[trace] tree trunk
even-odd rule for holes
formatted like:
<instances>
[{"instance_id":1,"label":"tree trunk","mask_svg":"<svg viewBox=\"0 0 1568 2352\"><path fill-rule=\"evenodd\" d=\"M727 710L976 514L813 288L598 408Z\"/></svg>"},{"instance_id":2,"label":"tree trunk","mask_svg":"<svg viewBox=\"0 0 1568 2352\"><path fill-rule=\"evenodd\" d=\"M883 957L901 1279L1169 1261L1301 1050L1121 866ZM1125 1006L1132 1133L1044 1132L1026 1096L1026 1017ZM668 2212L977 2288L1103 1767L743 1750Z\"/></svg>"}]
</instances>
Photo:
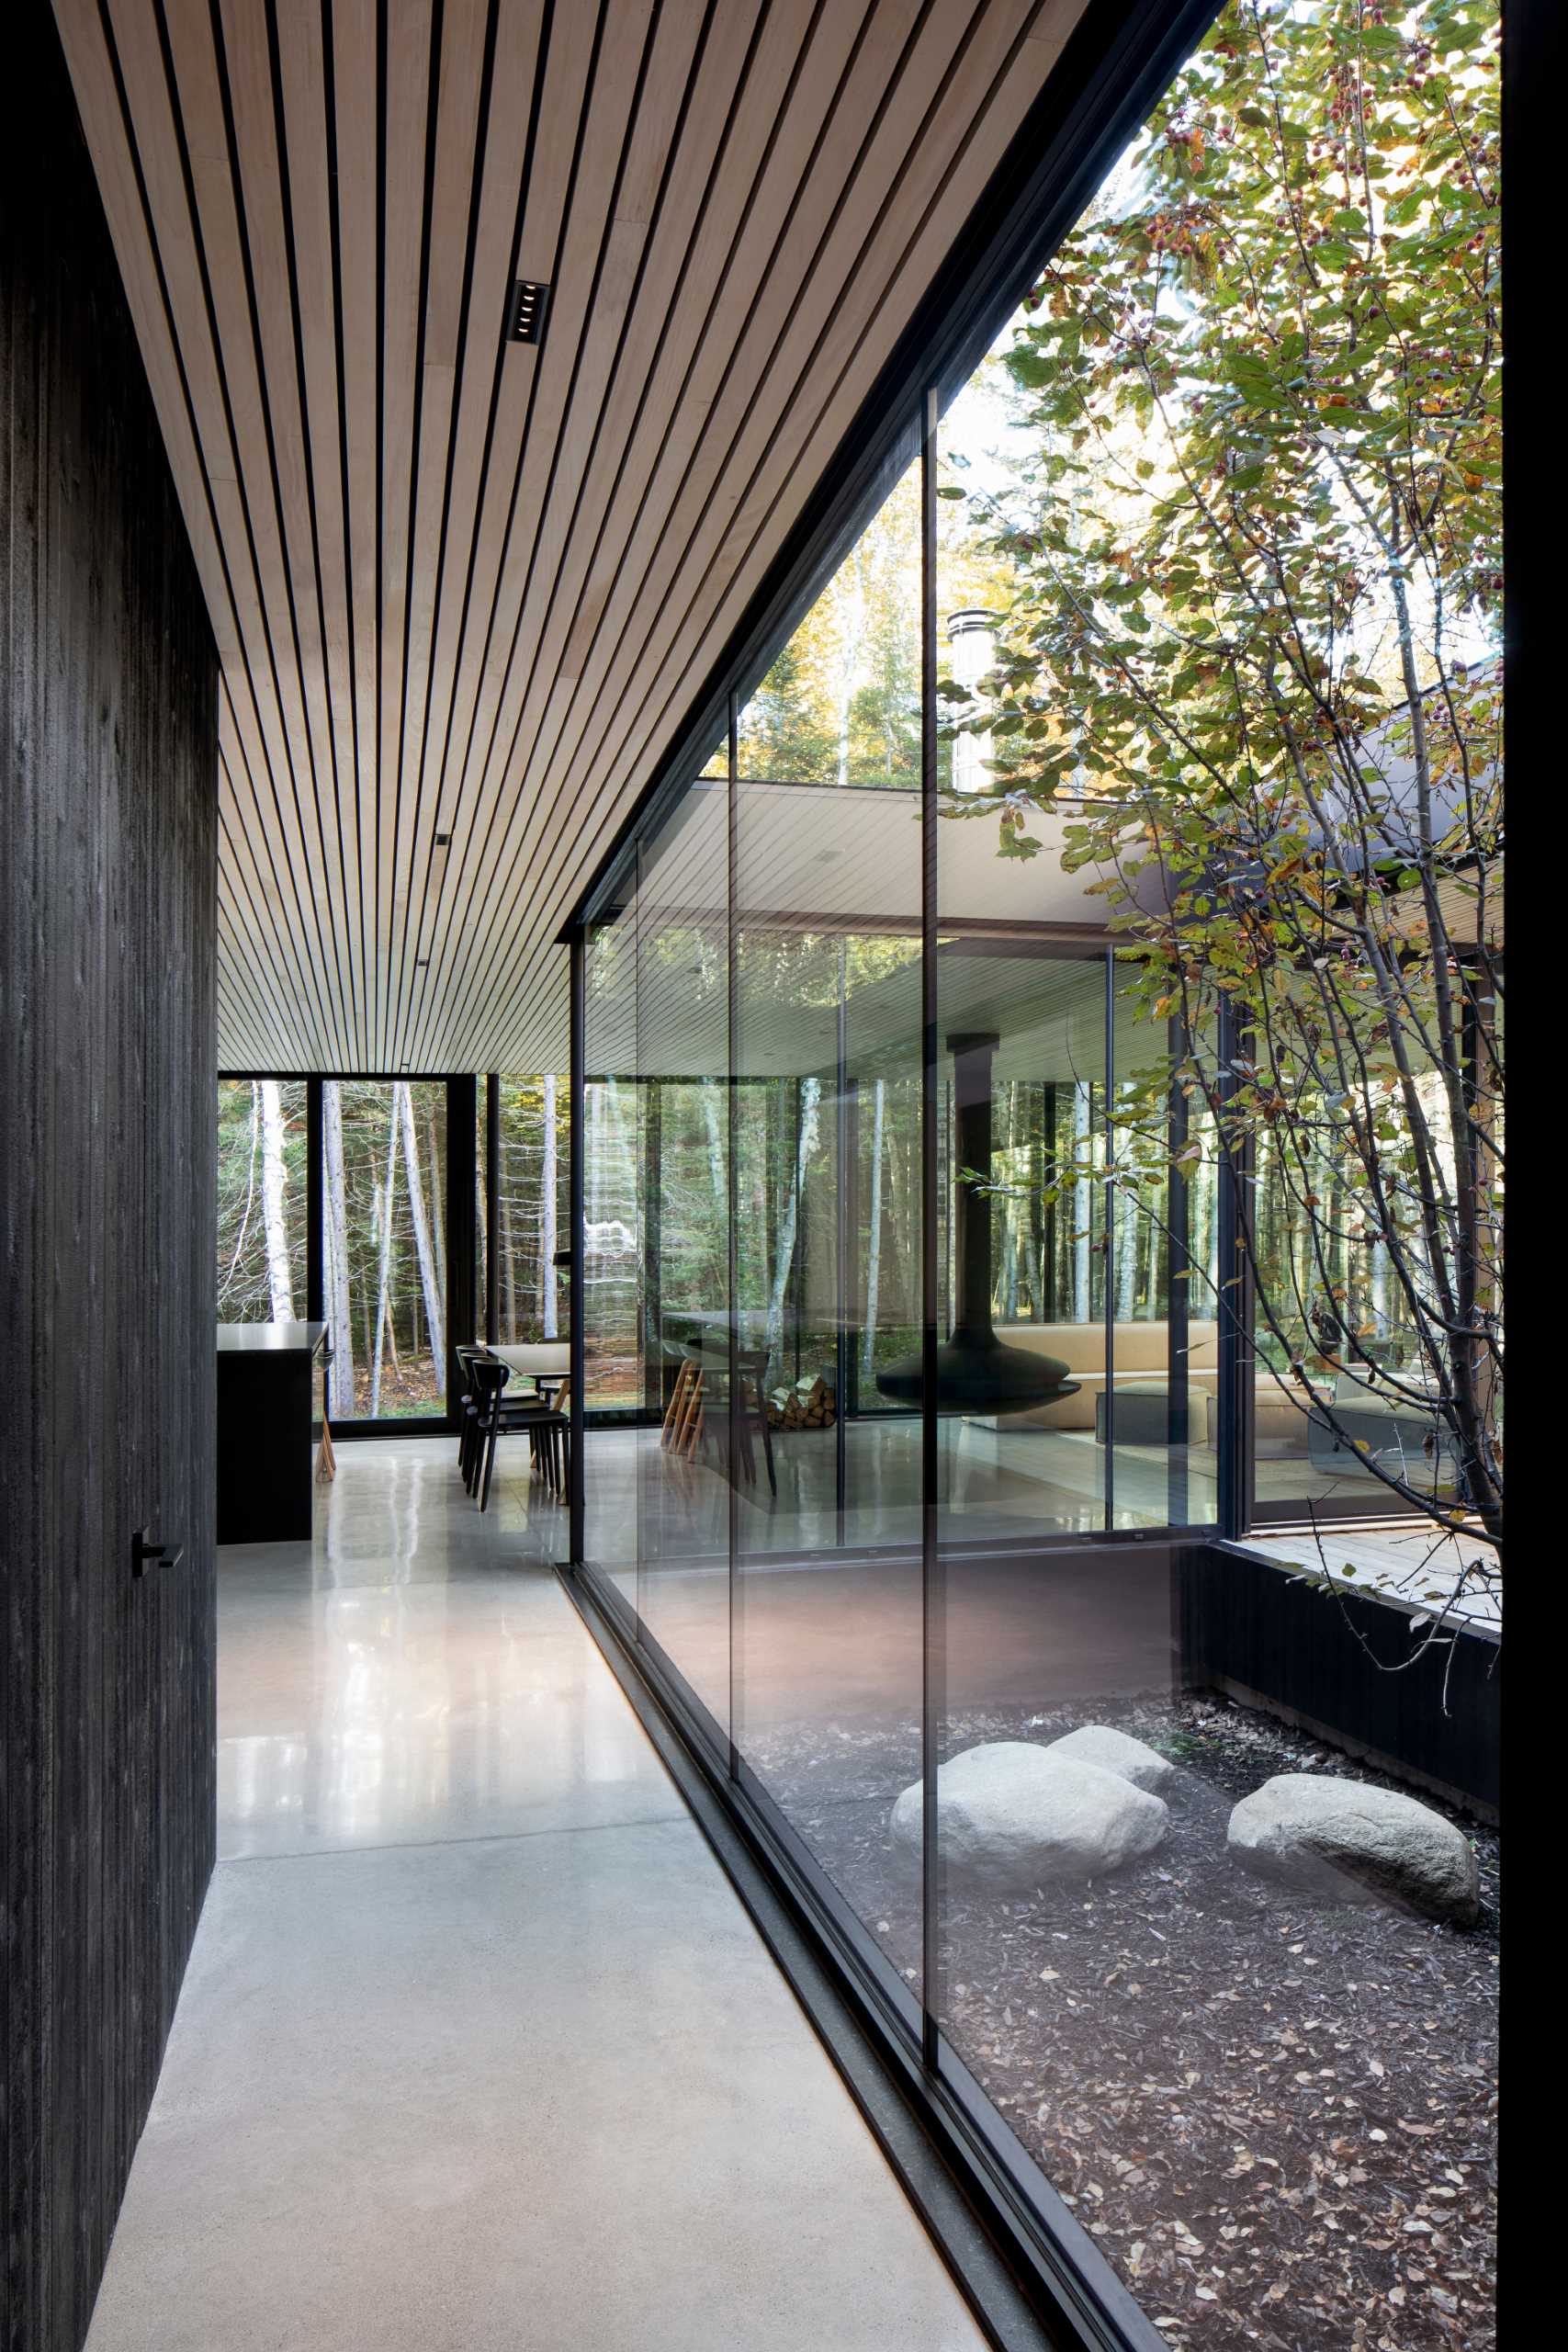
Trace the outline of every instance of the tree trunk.
<instances>
[{"instance_id":1,"label":"tree trunk","mask_svg":"<svg viewBox=\"0 0 1568 2352\"><path fill-rule=\"evenodd\" d=\"M870 1378L874 1369L880 1284L883 1214L883 1169L886 1103L886 1081L879 1077L874 1082L868 1241L865 1321L862 1348L862 1370L863 1377Z\"/></svg>"},{"instance_id":2,"label":"tree trunk","mask_svg":"<svg viewBox=\"0 0 1568 2352\"><path fill-rule=\"evenodd\" d=\"M423 1297L433 1379L438 1393L444 1386L443 1312L419 1167L417 1140L410 1087L400 1080L393 1085L400 1119L405 1169L421 1285Z\"/></svg>"},{"instance_id":3,"label":"tree trunk","mask_svg":"<svg viewBox=\"0 0 1568 2352\"><path fill-rule=\"evenodd\" d=\"M1086 1176L1079 1176L1073 1189L1073 1273L1070 1319L1077 1323L1093 1319L1093 1306L1090 1283L1091 1258L1090 1254L1091 1186ZM1080 1081L1073 1085L1073 1145L1075 1162L1080 1169L1084 1167L1093 1131L1090 1085Z\"/></svg>"},{"instance_id":4,"label":"tree trunk","mask_svg":"<svg viewBox=\"0 0 1568 2352\"><path fill-rule=\"evenodd\" d=\"M810 1076L801 1082L800 1116L794 1181L785 1202L780 1230L766 1327L766 1347L769 1360L777 1350L782 1331L784 1306L794 1254L805 1175L817 1146L821 1080Z\"/></svg>"},{"instance_id":5,"label":"tree trunk","mask_svg":"<svg viewBox=\"0 0 1568 2352\"><path fill-rule=\"evenodd\" d=\"M543 1145L541 1176L541 1279L542 1332L547 1340L558 1338L557 1280L554 1261L557 1246L558 1140L557 1136L557 1080L552 1074L543 1078Z\"/></svg>"},{"instance_id":6,"label":"tree trunk","mask_svg":"<svg viewBox=\"0 0 1568 2352\"><path fill-rule=\"evenodd\" d=\"M260 1136L260 1089L257 1082L252 1080L252 1107L245 1199L238 1227L233 1251L226 1272L220 1279L219 1289L219 1306L225 1304L244 1249L254 1196L255 1174Z\"/></svg>"},{"instance_id":7,"label":"tree trunk","mask_svg":"<svg viewBox=\"0 0 1568 2352\"><path fill-rule=\"evenodd\" d=\"M275 1080L264 1080L260 1086L260 1106L263 1144L263 1190L264 1225L271 1314L275 1321L292 1321L295 1317L284 1201L286 1179L284 1157L284 1126L279 1087Z\"/></svg>"},{"instance_id":8,"label":"tree trunk","mask_svg":"<svg viewBox=\"0 0 1568 2352\"><path fill-rule=\"evenodd\" d=\"M353 1341L348 1274L344 1160L340 1082L327 1080L322 1088L325 1186L324 1221L328 1308L333 1352L329 1384L333 1415L352 1418L355 1411Z\"/></svg>"},{"instance_id":9,"label":"tree trunk","mask_svg":"<svg viewBox=\"0 0 1568 2352\"><path fill-rule=\"evenodd\" d=\"M382 1220L380 1238L377 1308L371 1374L370 1418L378 1418L379 1410L384 1333L386 1329L389 1301L389 1283L395 1214L395 1188L398 1135L398 1115L395 1088L389 1123L387 1168L381 1203Z\"/></svg>"},{"instance_id":10,"label":"tree trunk","mask_svg":"<svg viewBox=\"0 0 1568 2352\"><path fill-rule=\"evenodd\" d=\"M431 1229L438 1296L444 1300L447 1293L445 1254L445 1207L446 1196L434 1106L432 1100L427 1111L427 1131L431 1159Z\"/></svg>"}]
</instances>

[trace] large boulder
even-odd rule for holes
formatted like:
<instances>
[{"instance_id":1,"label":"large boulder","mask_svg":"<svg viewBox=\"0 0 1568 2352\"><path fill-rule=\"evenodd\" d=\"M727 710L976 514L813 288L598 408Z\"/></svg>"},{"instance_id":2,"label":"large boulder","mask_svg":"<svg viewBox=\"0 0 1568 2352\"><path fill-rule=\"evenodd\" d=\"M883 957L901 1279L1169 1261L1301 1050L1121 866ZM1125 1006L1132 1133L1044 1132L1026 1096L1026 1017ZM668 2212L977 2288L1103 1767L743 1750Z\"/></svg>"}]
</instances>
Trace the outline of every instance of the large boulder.
<instances>
[{"instance_id":1,"label":"large boulder","mask_svg":"<svg viewBox=\"0 0 1568 2352\"><path fill-rule=\"evenodd\" d=\"M1046 1752L1054 1756L1096 1765L1152 1793L1159 1794L1173 1778L1175 1768L1171 1761L1140 1741L1111 1726L1095 1724L1081 1726L1051 1744Z\"/></svg>"},{"instance_id":2,"label":"large boulder","mask_svg":"<svg viewBox=\"0 0 1568 2352\"><path fill-rule=\"evenodd\" d=\"M1234 1807L1227 1832L1230 1850L1245 1867L1279 1883L1343 1900L1382 1900L1434 1919L1468 1925L1478 1909L1478 1874L1473 1849L1461 1831L1433 1809L1399 1792L1330 1775L1288 1774L1275 1777Z\"/></svg>"},{"instance_id":3,"label":"large boulder","mask_svg":"<svg viewBox=\"0 0 1568 2352\"><path fill-rule=\"evenodd\" d=\"M1103 1768L1031 1743L998 1742L980 1745L952 1759L938 1770L938 1826L944 1862L955 1878L995 1891L1027 1892L1049 1880L1098 1878L1149 1853L1166 1835L1169 1815L1162 1801ZM903 1792L893 1807L890 1827L895 1849L918 1858L921 1838L924 1792L919 1781Z\"/></svg>"}]
</instances>

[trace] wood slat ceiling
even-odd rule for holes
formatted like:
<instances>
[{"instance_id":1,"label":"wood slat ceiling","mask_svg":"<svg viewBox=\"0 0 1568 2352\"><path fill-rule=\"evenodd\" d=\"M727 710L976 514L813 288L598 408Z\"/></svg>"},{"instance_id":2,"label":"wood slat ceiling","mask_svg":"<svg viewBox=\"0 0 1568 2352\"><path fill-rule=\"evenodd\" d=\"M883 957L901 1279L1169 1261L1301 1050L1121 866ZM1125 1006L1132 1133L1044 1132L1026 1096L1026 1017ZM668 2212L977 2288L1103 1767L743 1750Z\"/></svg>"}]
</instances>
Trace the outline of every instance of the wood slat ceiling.
<instances>
[{"instance_id":1,"label":"wood slat ceiling","mask_svg":"<svg viewBox=\"0 0 1568 2352\"><path fill-rule=\"evenodd\" d=\"M55 7L221 655L219 1054L225 1068L337 1071L564 1069L567 999L559 926L673 733L1046 76L1083 0L60 0ZM554 288L541 346L504 339L515 278Z\"/></svg>"}]
</instances>

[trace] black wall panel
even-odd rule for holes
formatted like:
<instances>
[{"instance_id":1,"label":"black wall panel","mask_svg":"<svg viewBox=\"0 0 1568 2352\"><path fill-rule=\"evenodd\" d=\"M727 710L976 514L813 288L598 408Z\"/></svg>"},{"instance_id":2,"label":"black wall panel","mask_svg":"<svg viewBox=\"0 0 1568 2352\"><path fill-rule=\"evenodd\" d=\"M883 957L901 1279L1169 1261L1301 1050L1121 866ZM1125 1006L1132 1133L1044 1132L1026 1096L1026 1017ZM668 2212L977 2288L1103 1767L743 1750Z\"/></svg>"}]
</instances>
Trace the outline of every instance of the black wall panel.
<instances>
[{"instance_id":1,"label":"black wall panel","mask_svg":"<svg viewBox=\"0 0 1568 2352\"><path fill-rule=\"evenodd\" d=\"M146 2113L212 1861L214 1840L214 1218L216 664L210 633L48 5L15 0L6 13L5 130L0 139L0 2083L5 2217L0 2342L9 2352L73 2352L84 2337L130 2160ZM142 1526L186 1545L182 1563L132 1580L130 1538Z\"/></svg>"}]
</instances>

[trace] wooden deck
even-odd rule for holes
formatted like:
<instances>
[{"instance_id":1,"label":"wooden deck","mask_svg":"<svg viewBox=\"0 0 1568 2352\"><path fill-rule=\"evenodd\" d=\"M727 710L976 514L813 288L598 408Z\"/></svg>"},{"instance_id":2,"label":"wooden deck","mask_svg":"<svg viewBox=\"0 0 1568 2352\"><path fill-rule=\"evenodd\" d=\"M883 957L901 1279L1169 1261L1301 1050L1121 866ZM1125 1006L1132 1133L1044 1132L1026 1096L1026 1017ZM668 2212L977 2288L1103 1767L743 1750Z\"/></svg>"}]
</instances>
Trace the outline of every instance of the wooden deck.
<instances>
[{"instance_id":1,"label":"wooden deck","mask_svg":"<svg viewBox=\"0 0 1568 2352\"><path fill-rule=\"evenodd\" d=\"M1284 1567L1327 1577L1349 1589L1373 1593L1419 1612L1441 1614L1475 1630L1501 1634L1501 1573L1491 1542L1480 1534L1442 1535L1427 1524L1399 1521L1373 1525L1255 1532L1242 1539L1242 1548Z\"/></svg>"}]
</instances>

